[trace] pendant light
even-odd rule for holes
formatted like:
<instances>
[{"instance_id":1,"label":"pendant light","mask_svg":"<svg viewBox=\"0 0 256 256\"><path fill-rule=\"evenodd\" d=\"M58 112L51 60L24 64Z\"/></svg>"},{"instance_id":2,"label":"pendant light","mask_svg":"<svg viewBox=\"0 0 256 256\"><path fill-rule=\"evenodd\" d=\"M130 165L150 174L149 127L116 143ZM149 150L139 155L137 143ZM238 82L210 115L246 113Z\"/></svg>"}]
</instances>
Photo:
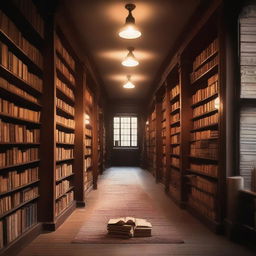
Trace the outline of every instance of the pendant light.
<instances>
[{"instance_id":1,"label":"pendant light","mask_svg":"<svg viewBox=\"0 0 256 256\"><path fill-rule=\"evenodd\" d=\"M135 85L130 81L131 77L130 75L127 75L127 82L122 86L127 89L131 89L135 88Z\"/></svg>"},{"instance_id":2,"label":"pendant light","mask_svg":"<svg viewBox=\"0 0 256 256\"><path fill-rule=\"evenodd\" d=\"M119 35L121 38L128 39L135 39L140 37L141 36L141 32L136 28L135 23L135 19L132 14L132 10L133 10L137 7L135 6L137 5L129 3L131 4L126 4L125 7L129 12L128 17L127 15L126 21L124 26L119 33Z\"/></svg>"},{"instance_id":3,"label":"pendant light","mask_svg":"<svg viewBox=\"0 0 256 256\"><path fill-rule=\"evenodd\" d=\"M133 67L138 65L139 63L137 59L135 57L133 53L134 49L133 47L129 47L127 48L129 52L128 53L124 60L122 61L122 65L128 67Z\"/></svg>"}]
</instances>

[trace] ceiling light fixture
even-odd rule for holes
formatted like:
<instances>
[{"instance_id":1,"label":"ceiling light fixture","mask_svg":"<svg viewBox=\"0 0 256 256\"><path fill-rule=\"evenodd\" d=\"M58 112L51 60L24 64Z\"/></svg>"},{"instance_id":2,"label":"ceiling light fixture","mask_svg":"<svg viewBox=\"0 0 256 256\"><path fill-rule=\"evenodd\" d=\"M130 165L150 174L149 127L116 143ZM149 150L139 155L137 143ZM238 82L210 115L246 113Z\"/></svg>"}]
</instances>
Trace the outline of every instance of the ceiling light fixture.
<instances>
[{"instance_id":1,"label":"ceiling light fixture","mask_svg":"<svg viewBox=\"0 0 256 256\"><path fill-rule=\"evenodd\" d=\"M127 75L127 81L128 79L127 83L126 83L122 86L127 89L130 89L135 88L135 85L130 81L131 77L131 75Z\"/></svg>"},{"instance_id":2,"label":"ceiling light fixture","mask_svg":"<svg viewBox=\"0 0 256 256\"><path fill-rule=\"evenodd\" d=\"M129 52L128 53L124 60L122 61L122 65L128 67L133 67L139 65L139 63L137 59L135 57L133 53L134 49L133 47L129 47L127 48Z\"/></svg>"},{"instance_id":3,"label":"ceiling light fixture","mask_svg":"<svg viewBox=\"0 0 256 256\"><path fill-rule=\"evenodd\" d=\"M126 21L124 26L119 33L119 35L121 38L130 39L135 39L141 36L141 32L136 28L135 23L135 19L132 14L132 12L136 7L136 5L134 4L126 4L125 7L129 12L128 16L126 17Z\"/></svg>"}]
</instances>

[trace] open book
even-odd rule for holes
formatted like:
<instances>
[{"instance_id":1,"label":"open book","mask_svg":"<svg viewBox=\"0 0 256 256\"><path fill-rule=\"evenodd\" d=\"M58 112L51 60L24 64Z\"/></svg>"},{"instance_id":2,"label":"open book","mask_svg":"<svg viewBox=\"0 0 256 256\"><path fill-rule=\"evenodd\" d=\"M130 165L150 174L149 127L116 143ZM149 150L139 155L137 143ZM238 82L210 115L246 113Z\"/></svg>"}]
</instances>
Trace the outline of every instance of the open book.
<instances>
[{"instance_id":1,"label":"open book","mask_svg":"<svg viewBox=\"0 0 256 256\"><path fill-rule=\"evenodd\" d=\"M108 225L108 226L113 225L121 226L124 225L131 225L135 226L136 220L135 218L131 217L120 217L122 218L111 219L109 220Z\"/></svg>"},{"instance_id":2,"label":"open book","mask_svg":"<svg viewBox=\"0 0 256 256\"><path fill-rule=\"evenodd\" d=\"M110 235L118 237L129 238L134 236L137 237L144 237L151 236L152 224L145 219L136 218L132 217L120 217L122 218L110 219L107 226L108 232Z\"/></svg>"}]
</instances>

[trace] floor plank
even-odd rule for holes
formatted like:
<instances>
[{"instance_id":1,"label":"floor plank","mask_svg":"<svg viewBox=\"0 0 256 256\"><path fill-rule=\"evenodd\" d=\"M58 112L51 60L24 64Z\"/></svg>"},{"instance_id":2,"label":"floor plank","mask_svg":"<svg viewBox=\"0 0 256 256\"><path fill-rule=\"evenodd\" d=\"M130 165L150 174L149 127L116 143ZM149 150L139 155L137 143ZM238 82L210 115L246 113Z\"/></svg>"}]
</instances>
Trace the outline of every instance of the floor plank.
<instances>
[{"instance_id":1,"label":"floor plank","mask_svg":"<svg viewBox=\"0 0 256 256\"><path fill-rule=\"evenodd\" d=\"M175 256L190 256L194 255L199 256L246 256L255 255L255 253L240 245L233 243L223 236L216 235L210 231L203 225L186 211L179 208L165 195L161 184L156 184L152 176L147 172L139 168L123 167L124 168L114 167L104 172L99 181L99 189L91 192L88 197L86 207L82 209L77 209L57 231L43 234L38 237L18 254L20 256L45 256L49 255L54 256L78 256L82 255L91 256L101 255L108 256L125 256L136 255L149 256L153 255L162 256L170 255ZM72 244L71 242L79 230L82 225L95 209L98 209L103 202L104 198L106 184L110 185L113 184L139 184L158 206L161 211L169 217L173 224L180 234L185 243L183 244L130 244Z\"/></svg>"}]
</instances>

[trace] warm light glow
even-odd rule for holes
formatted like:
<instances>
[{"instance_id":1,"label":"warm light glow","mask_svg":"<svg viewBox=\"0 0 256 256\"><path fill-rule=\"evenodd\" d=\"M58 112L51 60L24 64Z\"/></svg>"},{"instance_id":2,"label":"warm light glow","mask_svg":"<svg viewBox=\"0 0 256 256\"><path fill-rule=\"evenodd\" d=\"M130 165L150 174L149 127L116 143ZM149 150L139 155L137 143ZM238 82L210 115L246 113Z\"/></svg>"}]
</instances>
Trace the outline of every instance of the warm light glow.
<instances>
[{"instance_id":1,"label":"warm light glow","mask_svg":"<svg viewBox=\"0 0 256 256\"><path fill-rule=\"evenodd\" d=\"M85 124L90 124L90 122L87 118L85 121Z\"/></svg>"},{"instance_id":2,"label":"warm light glow","mask_svg":"<svg viewBox=\"0 0 256 256\"><path fill-rule=\"evenodd\" d=\"M128 48L129 52L126 57L122 62L122 65L128 67L133 67L139 65L139 63L135 57L133 53L134 48L132 47L130 47Z\"/></svg>"},{"instance_id":3,"label":"warm light glow","mask_svg":"<svg viewBox=\"0 0 256 256\"><path fill-rule=\"evenodd\" d=\"M90 116L87 114L85 114L85 119L88 120L90 119Z\"/></svg>"},{"instance_id":4,"label":"warm light glow","mask_svg":"<svg viewBox=\"0 0 256 256\"><path fill-rule=\"evenodd\" d=\"M141 32L138 30L134 24L126 24L119 33L119 35L121 38L128 39L135 39L140 37L141 36Z\"/></svg>"},{"instance_id":5,"label":"warm light glow","mask_svg":"<svg viewBox=\"0 0 256 256\"><path fill-rule=\"evenodd\" d=\"M215 109L219 109L220 107L220 101L219 97L217 97L214 102Z\"/></svg>"},{"instance_id":6,"label":"warm light glow","mask_svg":"<svg viewBox=\"0 0 256 256\"><path fill-rule=\"evenodd\" d=\"M123 85L124 88L129 89L135 88L135 85L133 84L129 81L127 83Z\"/></svg>"},{"instance_id":7,"label":"warm light glow","mask_svg":"<svg viewBox=\"0 0 256 256\"><path fill-rule=\"evenodd\" d=\"M130 80L131 76L129 74L127 77L128 80L127 83L123 85L124 88L129 89L135 88L135 86Z\"/></svg>"},{"instance_id":8,"label":"warm light glow","mask_svg":"<svg viewBox=\"0 0 256 256\"><path fill-rule=\"evenodd\" d=\"M146 125L149 125L149 121L146 121Z\"/></svg>"},{"instance_id":9,"label":"warm light glow","mask_svg":"<svg viewBox=\"0 0 256 256\"><path fill-rule=\"evenodd\" d=\"M85 114L85 124L90 124L90 116L87 114Z\"/></svg>"}]
</instances>

